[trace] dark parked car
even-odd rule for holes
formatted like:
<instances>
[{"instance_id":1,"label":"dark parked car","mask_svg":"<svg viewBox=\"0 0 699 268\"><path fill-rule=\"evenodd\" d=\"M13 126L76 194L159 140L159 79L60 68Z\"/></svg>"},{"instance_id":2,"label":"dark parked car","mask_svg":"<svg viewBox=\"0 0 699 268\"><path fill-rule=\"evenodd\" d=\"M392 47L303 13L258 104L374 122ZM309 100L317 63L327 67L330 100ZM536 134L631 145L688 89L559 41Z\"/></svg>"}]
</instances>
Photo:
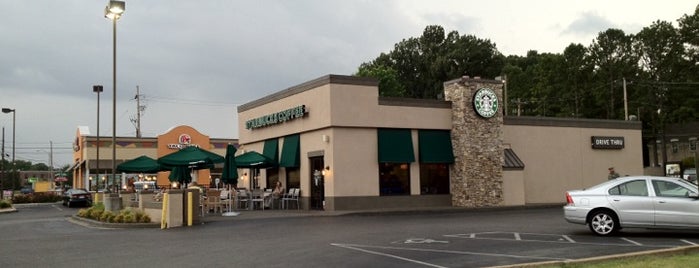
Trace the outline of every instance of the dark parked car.
<instances>
[{"instance_id":1,"label":"dark parked car","mask_svg":"<svg viewBox=\"0 0 699 268\"><path fill-rule=\"evenodd\" d=\"M72 205L79 204L86 206L92 206L92 196L87 190L83 189L70 189L65 191L63 195L63 205L66 206L71 207Z\"/></svg>"},{"instance_id":2,"label":"dark parked car","mask_svg":"<svg viewBox=\"0 0 699 268\"><path fill-rule=\"evenodd\" d=\"M34 192L34 190L30 187L24 187L20 189L20 192L23 194L30 194Z\"/></svg>"}]
</instances>

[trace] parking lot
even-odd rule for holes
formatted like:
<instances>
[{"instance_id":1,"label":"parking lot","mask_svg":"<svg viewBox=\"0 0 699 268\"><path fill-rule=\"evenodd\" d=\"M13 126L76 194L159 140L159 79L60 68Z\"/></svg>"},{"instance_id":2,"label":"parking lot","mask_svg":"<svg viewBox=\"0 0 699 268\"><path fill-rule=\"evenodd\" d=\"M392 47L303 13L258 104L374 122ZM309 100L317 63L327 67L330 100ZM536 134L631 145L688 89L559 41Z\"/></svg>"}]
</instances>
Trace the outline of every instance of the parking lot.
<instances>
[{"instance_id":1,"label":"parking lot","mask_svg":"<svg viewBox=\"0 0 699 268\"><path fill-rule=\"evenodd\" d=\"M683 247L699 245L699 238L696 234L654 231L649 234L630 233L628 237L600 237L581 234L577 235L542 233L528 233L493 231L491 232L465 233L446 234L440 237L413 237L382 244L352 244L332 243L333 246L355 251L359 254L371 254L432 267L460 267L466 263L473 267L484 266L507 265L522 263L556 261L568 261L585 258Z\"/></svg>"},{"instance_id":2,"label":"parking lot","mask_svg":"<svg viewBox=\"0 0 699 268\"><path fill-rule=\"evenodd\" d=\"M287 218L245 213L268 213L269 211L242 212L243 216L208 221L202 225L164 230L156 229L105 229L79 225L71 222L65 217L76 213L77 209L63 207L59 204L24 208L15 213L0 214L0 228L14 231L0 237L0 244L9 245L10 249L0 252L0 266L55 265L66 267L94 262L141 266L150 265L176 264L185 266L206 264L225 265L234 262L238 266L261 267L354 267L361 266L384 267L484 267L550 261L560 261L699 245L699 232L688 231L626 230L616 237L598 237L589 232L586 226L569 224L563 220L561 208L511 209L471 211L353 214L337 216L324 216L320 214L289 214ZM23 258L19 256L34 249L47 258ZM71 241L71 255L61 250L60 241Z\"/></svg>"}]
</instances>

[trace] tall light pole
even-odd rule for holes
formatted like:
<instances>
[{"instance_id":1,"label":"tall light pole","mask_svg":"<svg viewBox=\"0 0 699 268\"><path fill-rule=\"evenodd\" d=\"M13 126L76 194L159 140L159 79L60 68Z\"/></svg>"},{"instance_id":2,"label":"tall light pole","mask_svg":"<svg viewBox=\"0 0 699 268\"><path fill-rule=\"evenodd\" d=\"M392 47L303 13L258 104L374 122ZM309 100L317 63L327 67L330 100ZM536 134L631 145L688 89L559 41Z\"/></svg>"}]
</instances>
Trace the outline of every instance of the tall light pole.
<instances>
[{"instance_id":1,"label":"tall light pole","mask_svg":"<svg viewBox=\"0 0 699 268\"><path fill-rule=\"evenodd\" d=\"M97 93L97 124L96 129L97 133L96 140L97 138L96 144L97 142L96 151L96 172L98 176L96 177L99 177L99 164L100 158L99 154L100 148L100 123L99 125L100 119L100 93L103 92L103 86L101 85L94 85L93 88L93 92ZM91 191L92 189L92 180L89 181L90 185L89 187Z\"/></svg>"},{"instance_id":2,"label":"tall light pole","mask_svg":"<svg viewBox=\"0 0 699 268\"><path fill-rule=\"evenodd\" d=\"M11 176L12 182L12 190L14 190L16 186L15 183L15 178L14 174L15 170L15 134L16 130L15 123L16 110L14 109L6 108L2 108L2 112L5 113L12 113L13 115L13 131L12 152L12 178Z\"/></svg>"},{"instance_id":3,"label":"tall light pole","mask_svg":"<svg viewBox=\"0 0 699 268\"><path fill-rule=\"evenodd\" d=\"M105 18L112 20L113 26L113 114L112 121L113 119L112 130L112 181L115 186L116 174L116 93L117 89L116 68L116 29L117 21L121 17L125 10L125 1L109 1L108 5L105 8ZM118 187L116 187L115 191L118 191Z\"/></svg>"}]
</instances>

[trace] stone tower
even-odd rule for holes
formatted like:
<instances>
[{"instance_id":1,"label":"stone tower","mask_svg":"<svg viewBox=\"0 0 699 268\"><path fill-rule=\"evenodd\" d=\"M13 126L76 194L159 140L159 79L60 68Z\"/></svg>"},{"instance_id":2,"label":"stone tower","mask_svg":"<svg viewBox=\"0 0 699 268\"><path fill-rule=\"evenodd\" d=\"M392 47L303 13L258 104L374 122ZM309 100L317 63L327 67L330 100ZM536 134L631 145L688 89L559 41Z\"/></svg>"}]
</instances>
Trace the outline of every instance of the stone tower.
<instances>
[{"instance_id":1,"label":"stone tower","mask_svg":"<svg viewBox=\"0 0 699 268\"><path fill-rule=\"evenodd\" d=\"M450 186L452 197L452 205L459 207L487 207L498 206L503 203L503 166L504 160L503 149L503 116L502 107L503 85L502 81L465 77L444 83L445 100L452 102L452 128L451 133L455 162L450 170Z\"/></svg>"}]
</instances>

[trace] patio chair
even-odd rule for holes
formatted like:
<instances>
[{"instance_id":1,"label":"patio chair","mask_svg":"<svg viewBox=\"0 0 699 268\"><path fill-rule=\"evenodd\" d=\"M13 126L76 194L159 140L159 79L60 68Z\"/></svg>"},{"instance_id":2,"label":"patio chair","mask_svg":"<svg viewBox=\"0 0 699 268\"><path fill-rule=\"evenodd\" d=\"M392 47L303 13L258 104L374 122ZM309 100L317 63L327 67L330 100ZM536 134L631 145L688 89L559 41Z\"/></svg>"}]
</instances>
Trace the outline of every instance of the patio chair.
<instances>
[{"instance_id":1,"label":"patio chair","mask_svg":"<svg viewBox=\"0 0 699 268\"><path fill-rule=\"evenodd\" d=\"M236 204L236 205L238 208L242 208L249 207L249 195L246 189L239 189L237 193ZM242 205L244 204L245 206Z\"/></svg>"},{"instance_id":2,"label":"patio chair","mask_svg":"<svg viewBox=\"0 0 699 268\"><path fill-rule=\"evenodd\" d=\"M259 204L259 207L261 207L263 211L265 206L264 192L261 190L253 190L252 196L250 201L251 203L251 209L255 209L255 204Z\"/></svg>"},{"instance_id":3,"label":"patio chair","mask_svg":"<svg viewBox=\"0 0 699 268\"><path fill-rule=\"evenodd\" d=\"M217 210L222 213L222 206L221 199L220 195L221 195L220 191L216 190L208 190L206 193L206 210L207 212L213 210L214 214Z\"/></svg>"},{"instance_id":4,"label":"patio chair","mask_svg":"<svg viewBox=\"0 0 699 268\"><path fill-rule=\"evenodd\" d=\"M299 199L300 193L300 189L298 188L293 188L289 189L289 193L281 198L282 206L286 209L288 209L288 206L291 201L291 203L295 202L297 207L297 210L300 209Z\"/></svg>"},{"instance_id":5,"label":"patio chair","mask_svg":"<svg viewBox=\"0 0 699 268\"><path fill-rule=\"evenodd\" d=\"M220 195L220 199L221 205L223 210L227 209L231 196L229 190L223 189L225 190L221 190Z\"/></svg>"}]
</instances>

